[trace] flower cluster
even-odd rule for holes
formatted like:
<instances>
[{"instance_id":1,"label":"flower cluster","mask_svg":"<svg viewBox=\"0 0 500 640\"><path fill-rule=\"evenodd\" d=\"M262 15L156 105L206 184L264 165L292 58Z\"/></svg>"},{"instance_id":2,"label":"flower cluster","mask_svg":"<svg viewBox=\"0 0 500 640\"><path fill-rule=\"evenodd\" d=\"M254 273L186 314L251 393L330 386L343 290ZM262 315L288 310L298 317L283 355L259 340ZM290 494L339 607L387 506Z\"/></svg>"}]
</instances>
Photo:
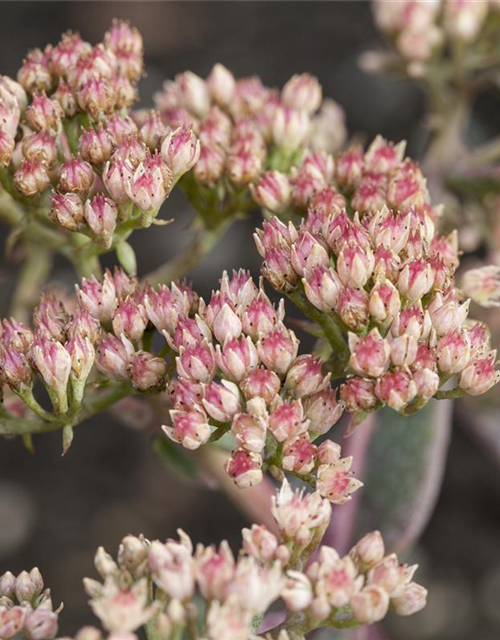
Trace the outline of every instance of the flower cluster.
<instances>
[{"instance_id":1,"label":"flower cluster","mask_svg":"<svg viewBox=\"0 0 500 640\"><path fill-rule=\"evenodd\" d=\"M189 71L178 75L173 81L166 81L162 91L156 95L155 102L164 123L171 127L185 126L192 127L201 140L201 155L194 169L194 178L200 185L212 186L225 176L234 188L242 189L256 180L267 166L289 162L300 155L306 146L319 144L333 151L339 148L345 137L342 110L332 101L325 100L322 107L322 89L317 79L307 74L293 76L280 91L264 86L258 77L236 79L230 71L221 64L216 64L206 80Z\"/></svg>"},{"instance_id":2,"label":"flower cluster","mask_svg":"<svg viewBox=\"0 0 500 640\"><path fill-rule=\"evenodd\" d=\"M438 57L448 50L475 46L478 38L488 34L488 23L498 21L499 4L497 0L476 0L472 1L454 0L431 0L424 2L417 0L405 0L395 3L390 0L374 0L373 5L374 16L378 27L392 39L398 53L408 62L407 71L412 75L422 75L426 65L432 57ZM489 45L481 54L492 53L496 39L491 38ZM483 38L484 44L489 42Z\"/></svg>"},{"instance_id":3,"label":"flower cluster","mask_svg":"<svg viewBox=\"0 0 500 640\"><path fill-rule=\"evenodd\" d=\"M130 115L130 109L137 97L136 85L143 72L143 44L139 32L124 22L115 21L101 43L92 46L73 33L66 33L57 45L30 52L18 74L18 83L6 77L0 78L0 167L4 165L2 183L15 199L30 199L45 224L50 224L49 217L61 228L82 233L106 249L125 240L134 227L150 225L179 177L193 166L199 154L199 144L189 128L182 127L174 131L162 125L154 133L148 128L140 130Z\"/></svg>"},{"instance_id":4,"label":"flower cluster","mask_svg":"<svg viewBox=\"0 0 500 640\"><path fill-rule=\"evenodd\" d=\"M158 637L168 640L178 637L188 627L192 637L214 640L258 640L252 620L264 616L271 604L280 598L285 602L287 616L282 633L270 631L266 638L288 638L287 623L300 613L301 630L305 632L324 626L340 626L348 620L353 627L383 619L389 609L400 615L411 615L426 605L426 590L411 580L417 567L400 564L395 554L385 556L384 543L379 532L370 533L360 540L345 557L340 557L332 547L322 546L316 560L299 570L319 544L331 517L331 505L317 493L306 496L292 490L285 480L273 503L272 509L279 535L275 535L264 526L255 525L242 531L242 548L236 557L225 540L218 547L199 544L194 550L191 540L183 531L179 531L179 540L153 541L129 535L121 541L116 562L101 546L95 555L95 566L103 582L86 578L84 582L92 610L112 637L137 637L132 634L144 625ZM76 636L79 640L102 637L98 631L87 627Z\"/></svg>"},{"instance_id":5,"label":"flower cluster","mask_svg":"<svg viewBox=\"0 0 500 640\"><path fill-rule=\"evenodd\" d=\"M290 177L277 172L266 173L255 187L255 196L269 207L271 191L276 202L292 211L307 208L307 213L298 228L291 223L287 225L274 216L256 235L257 248L265 260L262 272L276 289L284 291L322 313L313 315L333 324L339 337L332 347L347 351L349 369L336 372L340 376L351 373L341 388L341 397L349 411L368 411L385 404L398 411L417 409L437 393L440 386L452 376L459 375L458 389L473 395L484 393L500 379L495 367L496 352L490 350L489 335L484 324L467 319L469 304L455 284L454 273L459 263L456 232L444 237L436 233L434 222L438 212L431 207L424 177L415 163L403 159L404 145L393 145L378 137L365 153L357 147L348 150L335 161L325 154L310 154ZM496 289L483 283L483 297L494 298Z\"/></svg>"},{"instance_id":6,"label":"flower cluster","mask_svg":"<svg viewBox=\"0 0 500 640\"><path fill-rule=\"evenodd\" d=\"M15 637L22 637L28 640L51 640L56 636L58 628L58 614L61 607L54 612L49 588L44 590L44 583L38 568L33 568L30 572L24 571L16 577L11 572L7 572L0 576L0 637L5 640L9 640Z\"/></svg>"},{"instance_id":7,"label":"flower cluster","mask_svg":"<svg viewBox=\"0 0 500 640\"><path fill-rule=\"evenodd\" d=\"M173 408L170 413L172 424L163 428L169 437L192 450L229 432L237 445L226 465L226 470L239 487L248 487L262 480L263 466L281 478L283 470L305 478L333 502L342 503L362 484L349 474L351 458L341 458L340 447L328 439L317 447L312 441L328 431L339 419L343 408L330 384L330 376L322 374L322 361L309 355L298 355L299 343L294 333L283 324L284 310L282 302L276 309L261 287L257 287L248 273L241 270L230 277L224 273L220 289L214 292L208 304L200 300L197 314L193 319L179 313L175 319L161 315L153 319L156 328L164 333L172 350L179 354L176 358L177 378L169 385ZM169 290L165 288L158 293L149 295L147 302L149 313L155 308L167 307L172 311L175 303Z\"/></svg>"}]
</instances>

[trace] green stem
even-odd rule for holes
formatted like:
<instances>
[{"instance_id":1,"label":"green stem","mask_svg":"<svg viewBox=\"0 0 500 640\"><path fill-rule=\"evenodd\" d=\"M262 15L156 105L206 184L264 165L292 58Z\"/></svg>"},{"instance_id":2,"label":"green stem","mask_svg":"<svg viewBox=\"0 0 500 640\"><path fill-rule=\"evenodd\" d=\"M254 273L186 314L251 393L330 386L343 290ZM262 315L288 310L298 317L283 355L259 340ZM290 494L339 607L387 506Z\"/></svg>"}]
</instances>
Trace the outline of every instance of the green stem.
<instances>
[{"instance_id":1,"label":"green stem","mask_svg":"<svg viewBox=\"0 0 500 640\"><path fill-rule=\"evenodd\" d=\"M329 342L338 358L342 364L346 364L349 356L349 350L344 338L342 331L333 317L319 310L310 303L302 292L300 287L286 294L289 298L308 318L321 326L325 336Z\"/></svg>"},{"instance_id":2,"label":"green stem","mask_svg":"<svg viewBox=\"0 0 500 640\"><path fill-rule=\"evenodd\" d=\"M456 388L449 390L440 390L435 393L434 398L439 400L459 398L467 394L466 392L460 388Z\"/></svg>"},{"instance_id":3,"label":"green stem","mask_svg":"<svg viewBox=\"0 0 500 640\"><path fill-rule=\"evenodd\" d=\"M52 265L52 258L51 254L42 243L27 243L25 249L26 256L19 275L10 307L12 315L18 320L24 322L28 322L34 305L39 297L41 288L49 276Z\"/></svg>"}]
</instances>

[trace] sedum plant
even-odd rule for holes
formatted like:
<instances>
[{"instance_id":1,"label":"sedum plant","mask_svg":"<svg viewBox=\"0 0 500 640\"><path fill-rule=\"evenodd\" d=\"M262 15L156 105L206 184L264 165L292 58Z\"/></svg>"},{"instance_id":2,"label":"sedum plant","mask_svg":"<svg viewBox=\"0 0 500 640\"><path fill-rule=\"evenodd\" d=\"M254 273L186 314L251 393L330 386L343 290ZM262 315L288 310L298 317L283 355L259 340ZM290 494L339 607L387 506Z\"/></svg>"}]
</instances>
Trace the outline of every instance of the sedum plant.
<instances>
[{"instance_id":1,"label":"sedum plant","mask_svg":"<svg viewBox=\"0 0 500 640\"><path fill-rule=\"evenodd\" d=\"M496 269L489 267L469 271L459 285L454 276L460 262L457 233L439 231L443 209L432 202L421 167L405 156L405 146L377 137L365 151L359 144L343 146L345 135L342 113L333 101L323 100L320 82L306 74L292 77L281 90L265 87L258 78L235 79L229 69L217 64L205 80L188 71L165 83L153 111L132 111L142 67L142 41L138 31L118 20L95 47L68 32L56 46L30 52L15 80L0 76L0 217L12 227L8 248L19 242L24 262L13 300L13 316L2 320L0 334L0 379L4 401L0 411L0 436L20 436L32 448L32 435L61 429L64 454L73 442L75 426L122 401L155 406L158 452L173 461L185 459L181 448L222 454L226 474L241 491L253 487L269 498L271 477L282 485L270 506L277 534L260 524L244 530L242 551L236 557L227 546L194 548L187 534L167 543L126 536L115 560L100 548L95 565L104 582L84 581L92 609L110 636L133 638L141 626L150 640L261 638L295 640L320 627L353 628L381 620L389 610L408 616L425 606L426 590L411 580L416 567L401 564L376 531L364 537L344 556L331 546L331 504L343 506L364 483L353 476L357 456L343 455L334 427L347 413L350 433L370 415L387 406L402 417L424 410L430 400L482 394L500 380L487 326L468 317L470 298L486 307L498 304L500 291ZM37 568L16 578L8 572L0 578L0 638L52 639L57 633L57 616ZM263 259L261 280L242 270L226 273L206 301L183 279L237 217L261 213L254 241ZM196 211L193 245L139 281L131 237L133 230L161 223L160 208L175 187L182 190ZM66 257L78 271L75 293L39 292L56 252ZM316 340L310 353L303 349L285 312L285 297L305 316L294 325ZM272 630L264 615L277 600L286 608L284 621ZM114 250L119 266L102 272L99 256ZM100 640L99 630L85 626L75 638ZM207 463L200 451L189 458L191 466ZM280 297L274 303L265 288L266 279ZM288 481L306 485L294 491Z\"/></svg>"}]
</instances>

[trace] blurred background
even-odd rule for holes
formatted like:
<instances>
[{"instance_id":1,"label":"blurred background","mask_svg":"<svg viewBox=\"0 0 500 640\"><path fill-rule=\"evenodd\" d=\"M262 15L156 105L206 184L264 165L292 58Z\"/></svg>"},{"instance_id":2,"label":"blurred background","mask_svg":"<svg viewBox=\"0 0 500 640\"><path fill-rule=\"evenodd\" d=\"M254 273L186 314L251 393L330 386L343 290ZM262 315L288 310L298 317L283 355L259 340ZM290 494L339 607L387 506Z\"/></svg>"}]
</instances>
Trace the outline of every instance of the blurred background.
<instances>
[{"instance_id":1,"label":"blurred background","mask_svg":"<svg viewBox=\"0 0 500 640\"><path fill-rule=\"evenodd\" d=\"M238 76L260 74L265 84L281 86L293 74L307 71L319 77L326 96L333 97L345 110L349 132L358 132L369 142L377 132L392 140L408 139L410 153L417 157L426 141L422 123L423 95L409 82L366 75L357 68L360 52L384 45L372 22L369 2L354 1L308 2L0 2L0 73L14 76L28 48L56 42L65 29L78 30L87 41L98 42L114 17L129 19L142 33L145 43L147 76L140 82L141 106L152 106L152 95L164 80L187 68L205 77L215 62L222 62ZM160 464L144 435L104 414L77 428L75 444L65 458L61 458L60 433L35 438L36 456L26 452L20 440L0 440L0 574L8 569L15 572L38 565L57 603L64 598L61 634L73 634L79 626L92 621L80 578L93 575L93 552L102 543L113 555L121 538L129 532L163 540L182 526L197 542L217 542L226 535L235 546L245 517L221 494L204 486L186 484ZM438 506L414 555L421 566L420 580L432 591L428 608L410 620L392 617L382 637L392 640L490 640L500 637L500 488L495 460L485 454L456 415L449 458ZM244 266L257 275L260 262L251 237L256 220L251 219L235 224L216 251L191 275L196 289L206 295L216 286L222 270ZM156 227L134 234L133 241L142 274L158 266L186 243L191 213L181 196L169 198L163 216L176 220L166 228ZM0 274L0 312L5 315L17 267L4 262ZM478 121L485 134L497 125L499 103L492 99L480 104ZM71 287L75 276L60 262L53 276ZM7 232L2 228L2 246Z\"/></svg>"}]
</instances>

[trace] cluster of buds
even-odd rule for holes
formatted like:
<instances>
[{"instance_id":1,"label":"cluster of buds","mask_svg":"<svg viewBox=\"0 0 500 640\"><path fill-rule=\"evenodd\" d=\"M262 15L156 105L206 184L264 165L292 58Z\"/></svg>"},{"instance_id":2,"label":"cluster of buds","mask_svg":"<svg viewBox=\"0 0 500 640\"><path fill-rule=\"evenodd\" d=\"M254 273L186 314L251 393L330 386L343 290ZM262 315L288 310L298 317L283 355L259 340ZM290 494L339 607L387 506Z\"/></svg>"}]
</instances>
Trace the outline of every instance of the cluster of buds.
<instances>
[{"instance_id":1,"label":"cluster of buds","mask_svg":"<svg viewBox=\"0 0 500 640\"><path fill-rule=\"evenodd\" d=\"M323 110L317 113L322 105L322 89L317 79L307 74L293 76L285 85L281 91L264 86L258 77L236 79L230 71L221 64L216 64L206 80L189 71L178 75L173 81L166 81L162 91L154 98L163 123L171 127L185 126L193 128L201 142L201 155L194 169L194 177L200 185L212 186L225 176L235 189L243 189L256 180L268 165L281 164L299 156L307 146L315 144L321 139L335 150L342 144L344 137L343 113L333 101L325 101L326 119Z\"/></svg>"},{"instance_id":2,"label":"cluster of buds","mask_svg":"<svg viewBox=\"0 0 500 640\"><path fill-rule=\"evenodd\" d=\"M411 579L417 567L400 564L394 553L385 557L384 544L379 532L369 533L342 559L332 547L322 546L316 560L299 571L320 543L331 516L331 504L318 493L306 494L294 492L285 480L273 502L273 513L279 534L275 535L263 525L255 525L242 531L242 547L238 555L234 554L225 540L217 547L199 544L195 549L187 534L179 529L179 540L155 541L129 535L120 544L116 561L101 547L95 555L95 566L103 581L85 578L84 584L93 611L112 637L132 637L144 625L158 637L168 640L180 637L184 629L189 628L191 637L210 640L260 640L251 626L255 616L263 617L274 602L282 597L288 616L302 613L304 629L308 631L324 626L339 626L348 619L352 626L368 624L382 619L390 609L400 615L414 614L425 606L427 591ZM78 640L103 638L99 632L87 627L76 636ZM280 640L288 639L285 622L285 631ZM277 638L272 632L267 638Z\"/></svg>"},{"instance_id":3,"label":"cluster of buds","mask_svg":"<svg viewBox=\"0 0 500 640\"><path fill-rule=\"evenodd\" d=\"M68 416L76 419L89 383L104 383L105 388L111 382L124 383L141 392L158 392L165 388L166 365L165 361L142 349L141 343L149 321L143 304L134 295L138 289L136 280L127 276L123 270L115 269L114 273L107 271L101 283L96 278L84 279L78 288L76 298L68 300L66 305L54 295L44 295L33 315L33 329L13 319L2 321L0 335L0 381L24 401L27 407L45 419L59 419L68 422ZM33 395L37 374L45 386L53 403L55 415L44 411Z\"/></svg>"},{"instance_id":4,"label":"cluster of buds","mask_svg":"<svg viewBox=\"0 0 500 640\"><path fill-rule=\"evenodd\" d=\"M324 314L324 318L335 324L340 335L340 343L333 346L347 351L348 366L338 373L339 377L348 376L339 393L349 411L368 411L386 404L395 410L408 412L418 408L437 393L441 385L451 377L458 376L458 388L465 393L476 395L485 392L500 380L495 368L496 352L490 349L488 330L483 324L468 319L469 302L455 284L454 273L459 264L456 232L445 237L436 234L434 222L439 212L431 207L424 177L415 163L403 159L404 144L393 145L378 137L365 153L357 147L348 150L335 160L325 154L310 154L291 177L275 172L265 173L254 192L262 203L274 184L288 185L287 206L299 213L308 207L300 226L286 225L274 216L255 236L258 249L264 259L263 273L275 288L297 296ZM469 289L476 288L475 300L492 301L498 294L497 275L483 269L477 277L465 279Z\"/></svg>"},{"instance_id":5,"label":"cluster of buds","mask_svg":"<svg viewBox=\"0 0 500 640\"><path fill-rule=\"evenodd\" d=\"M59 44L30 52L18 74L18 82L0 76L0 167L5 173L4 185L15 199L30 198L44 216L48 215L60 228L85 234L107 250L116 242L122 242L135 226L149 226L180 176L192 167L199 155L199 143L188 127L172 130L162 124L154 146L149 137L130 117L130 110L137 97L136 85L143 71L143 47L140 32L123 22L115 21L101 43L92 46L73 33L65 34ZM51 190L50 203L43 195Z\"/></svg>"},{"instance_id":6,"label":"cluster of buds","mask_svg":"<svg viewBox=\"0 0 500 640\"><path fill-rule=\"evenodd\" d=\"M11 572L7 572L0 576L0 639L7 640L17 637L22 637L28 640L51 640L56 636L58 628L58 615L62 606L54 612L51 598L50 589L44 589L44 583L38 568L33 568L30 572L24 571L16 577Z\"/></svg>"},{"instance_id":7,"label":"cluster of buds","mask_svg":"<svg viewBox=\"0 0 500 640\"><path fill-rule=\"evenodd\" d=\"M350 473L351 458L342 458L339 446L327 439L318 446L313 441L328 431L339 419L343 408L330 384L330 376L322 373L322 361L309 355L298 355L299 343L294 333L284 325L283 302L276 309L261 287L257 287L247 272L241 270L230 277L224 273L220 289L214 292L208 304L200 299L195 317L185 315L185 305L167 288L147 294L146 307L156 328L164 334L172 350L178 354L175 360L177 375L169 387L173 408L170 412L171 424L163 428L169 437L191 450L230 432L237 446L226 464L226 471L242 489L262 481L263 470L269 469L279 479L285 471L306 479L333 502L341 504L361 485Z\"/></svg>"},{"instance_id":8,"label":"cluster of buds","mask_svg":"<svg viewBox=\"0 0 500 640\"><path fill-rule=\"evenodd\" d=\"M499 3L495 0L430 0L423 2L416 0L405 0L395 3L390 0L373 0L373 10L376 24L393 42L398 53L406 62L409 75L419 76L424 73L425 65L458 48L474 47L483 34L487 36L482 42L489 46L481 53L491 54L497 38L490 38L488 32L489 22L498 22Z\"/></svg>"}]
</instances>

